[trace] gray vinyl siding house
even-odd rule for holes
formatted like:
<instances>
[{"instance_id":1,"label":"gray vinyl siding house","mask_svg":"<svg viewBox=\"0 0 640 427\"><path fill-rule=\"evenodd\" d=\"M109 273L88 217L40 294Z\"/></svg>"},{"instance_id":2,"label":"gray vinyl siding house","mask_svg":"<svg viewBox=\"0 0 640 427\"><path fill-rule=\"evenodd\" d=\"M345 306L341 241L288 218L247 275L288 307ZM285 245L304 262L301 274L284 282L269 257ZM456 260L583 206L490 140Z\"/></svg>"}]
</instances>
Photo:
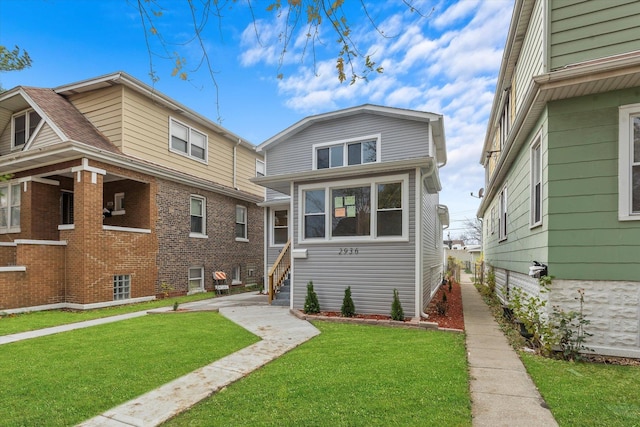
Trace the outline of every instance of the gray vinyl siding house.
<instances>
[{"instance_id":1,"label":"gray vinyl siding house","mask_svg":"<svg viewBox=\"0 0 640 427\"><path fill-rule=\"evenodd\" d=\"M365 314L390 314L393 289L397 289L406 317L419 317L442 281L443 269L442 230L448 223L448 209L438 203L439 180L438 169L447 162L442 115L371 105L363 106L307 117L261 144L257 150L265 155L265 176L253 180L265 187L265 276L287 243L291 244L290 309L303 309L307 284L312 280L322 311L340 311L346 287L350 286L356 311Z\"/></svg>"},{"instance_id":2,"label":"gray vinyl siding house","mask_svg":"<svg viewBox=\"0 0 640 427\"><path fill-rule=\"evenodd\" d=\"M577 289L584 289L586 318L590 321L588 346L599 354L640 358L640 161L637 157L640 149L640 2L619 0L595 1L516 0L481 160L486 172L485 195L478 212L484 226L483 250L486 264L494 269L498 294L505 302L513 288L520 288L533 295L539 294L538 281L527 274L533 261L544 263L553 279L547 307L558 306L568 311L577 309Z\"/></svg>"}]
</instances>

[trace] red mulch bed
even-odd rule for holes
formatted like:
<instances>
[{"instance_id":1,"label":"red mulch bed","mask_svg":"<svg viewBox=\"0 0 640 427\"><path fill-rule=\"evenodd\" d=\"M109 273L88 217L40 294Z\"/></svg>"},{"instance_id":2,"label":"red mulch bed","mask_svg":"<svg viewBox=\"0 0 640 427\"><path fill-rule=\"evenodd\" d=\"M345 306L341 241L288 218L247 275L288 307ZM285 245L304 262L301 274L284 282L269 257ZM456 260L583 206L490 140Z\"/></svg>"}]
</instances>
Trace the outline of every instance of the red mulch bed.
<instances>
[{"instance_id":1,"label":"red mulch bed","mask_svg":"<svg viewBox=\"0 0 640 427\"><path fill-rule=\"evenodd\" d=\"M453 282L451 291L450 293L448 285L444 285L437 291L425 312L430 317L426 318L421 318L422 321L432 322L437 323L439 328L464 330L464 324L463 309L460 284ZM352 318L360 319L390 320L390 316L385 315L361 314L357 314ZM436 307L436 303L441 300L444 292L447 296L447 312L443 315L438 314ZM329 317L341 317L341 312L323 311L317 315ZM409 321L410 317L404 320Z\"/></svg>"},{"instance_id":2,"label":"red mulch bed","mask_svg":"<svg viewBox=\"0 0 640 427\"><path fill-rule=\"evenodd\" d=\"M432 299L425 313L429 315L428 319L422 319L424 320L438 323L439 328L444 328L464 330L463 306L462 301L460 284L453 281L451 293L447 284L441 286ZM439 314L436 307L436 303L442 300L442 294L446 294L447 302L447 309L444 315Z\"/></svg>"}]
</instances>

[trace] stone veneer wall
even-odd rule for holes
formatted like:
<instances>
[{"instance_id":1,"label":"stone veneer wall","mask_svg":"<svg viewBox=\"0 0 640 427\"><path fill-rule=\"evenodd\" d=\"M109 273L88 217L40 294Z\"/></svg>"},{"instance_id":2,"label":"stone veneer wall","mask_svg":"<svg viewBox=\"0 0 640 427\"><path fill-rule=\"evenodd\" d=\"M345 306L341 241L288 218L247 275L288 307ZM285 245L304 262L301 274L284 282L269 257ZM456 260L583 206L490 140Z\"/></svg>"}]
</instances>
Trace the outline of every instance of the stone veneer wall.
<instances>
[{"instance_id":1,"label":"stone veneer wall","mask_svg":"<svg viewBox=\"0 0 640 427\"><path fill-rule=\"evenodd\" d=\"M188 291L188 273L190 267L204 267L205 287L208 291L213 289L213 272L218 271L225 271L230 285L233 266L240 266L242 284L257 283L262 280L263 264L263 209L253 203L163 180L158 180L157 202L158 210L158 222L156 228L158 234L159 248L157 256L158 273L157 292L161 295L163 283L179 294ZM190 195L198 195L206 198L206 228L207 238L190 237ZM248 242L238 242L235 238L235 205L247 206ZM254 277L248 277L248 269L253 269Z\"/></svg>"}]
</instances>

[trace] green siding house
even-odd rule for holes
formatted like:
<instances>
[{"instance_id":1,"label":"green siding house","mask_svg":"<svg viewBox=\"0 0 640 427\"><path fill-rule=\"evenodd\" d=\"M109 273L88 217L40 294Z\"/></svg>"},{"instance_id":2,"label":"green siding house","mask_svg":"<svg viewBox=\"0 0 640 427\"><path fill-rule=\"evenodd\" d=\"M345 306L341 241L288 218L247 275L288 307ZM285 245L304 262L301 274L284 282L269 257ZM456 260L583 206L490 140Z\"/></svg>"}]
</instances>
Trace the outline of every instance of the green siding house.
<instances>
[{"instance_id":1,"label":"green siding house","mask_svg":"<svg viewBox=\"0 0 640 427\"><path fill-rule=\"evenodd\" d=\"M640 357L640 2L624 0L516 0L496 88L496 92L480 161L485 167L485 194L477 214L483 221L485 261L495 272L498 295L505 301L516 286L533 295L539 292L537 279L529 276L529 267L536 261L548 265L548 274L554 277L547 307L558 305L568 310L576 308L577 289L585 289L585 314L590 321L588 346L600 354Z\"/></svg>"}]
</instances>

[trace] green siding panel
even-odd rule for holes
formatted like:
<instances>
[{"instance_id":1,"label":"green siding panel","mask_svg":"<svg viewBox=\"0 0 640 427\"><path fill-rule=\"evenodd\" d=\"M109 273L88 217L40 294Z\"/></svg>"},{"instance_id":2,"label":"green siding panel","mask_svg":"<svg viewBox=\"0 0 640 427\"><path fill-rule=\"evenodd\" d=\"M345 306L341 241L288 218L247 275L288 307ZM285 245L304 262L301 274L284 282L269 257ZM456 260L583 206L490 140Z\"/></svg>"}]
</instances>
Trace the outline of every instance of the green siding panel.
<instances>
[{"instance_id":1,"label":"green siding panel","mask_svg":"<svg viewBox=\"0 0 640 427\"><path fill-rule=\"evenodd\" d=\"M567 65L623 53L640 49L640 2L629 0L598 0L583 2L554 1L549 2L551 8L550 15L550 66L552 70L561 68Z\"/></svg>"}]
</instances>

